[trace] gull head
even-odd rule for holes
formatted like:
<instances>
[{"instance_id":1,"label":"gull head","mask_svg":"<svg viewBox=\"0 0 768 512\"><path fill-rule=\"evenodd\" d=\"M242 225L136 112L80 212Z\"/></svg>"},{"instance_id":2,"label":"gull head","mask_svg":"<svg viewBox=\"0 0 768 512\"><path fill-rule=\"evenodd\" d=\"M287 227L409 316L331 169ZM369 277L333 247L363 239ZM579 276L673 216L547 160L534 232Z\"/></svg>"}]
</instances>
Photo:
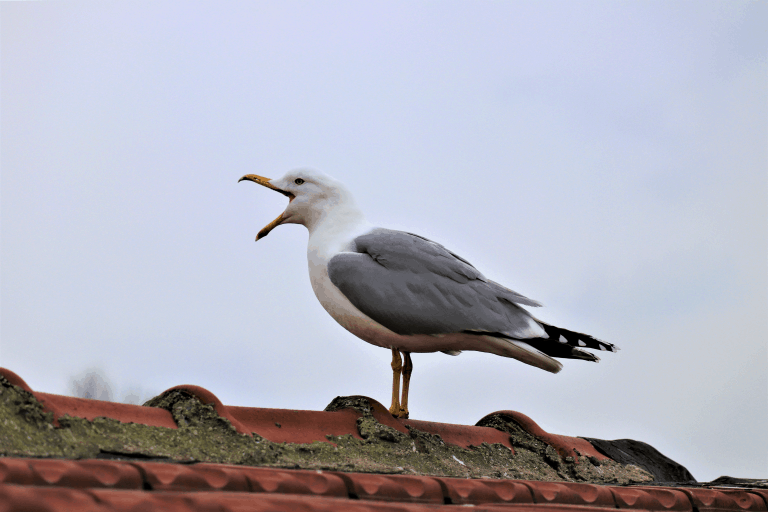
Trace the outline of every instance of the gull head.
<instances>
[{"instance_id":1,"label":"gull head","mask_svg":"<svg viewBox=\"0 0 768 512\"><path fill-rule=\"evenodd\" d=\"M264 237L278 225L291 223L304 225L312 232L317 225L330 216L346 213L356 213L360 215L351 195L344 185L331 177L315 170L309 169L296 169L277 179L271 179L253 174L247 174L238 181L248 180L280 193L289 198L289 203L284 212L257 233L256 241Z\"/></svg>"}]
</instances>

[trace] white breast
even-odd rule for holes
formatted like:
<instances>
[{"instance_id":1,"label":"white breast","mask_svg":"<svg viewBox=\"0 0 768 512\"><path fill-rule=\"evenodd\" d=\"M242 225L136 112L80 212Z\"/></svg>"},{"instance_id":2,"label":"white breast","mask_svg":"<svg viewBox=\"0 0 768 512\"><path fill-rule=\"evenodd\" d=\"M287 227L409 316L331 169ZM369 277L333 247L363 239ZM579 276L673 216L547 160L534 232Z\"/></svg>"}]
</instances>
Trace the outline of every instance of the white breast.
<instances>
[{"instance_id":1,"label":"white breast","mask_svg":"<svg viewBox=\"0 0 768 512\"><path fill-rule=\"evenodd\" d=\"M355 238L370 231L373 227L365 221L351 225L343 225L339 223L327 223L310 233L307 255L310 279L314 293L325 310L342 326L353 334L367 342L379 346L390 348L398 345L398 340L403 337L389 330L357 309L330 280L327 269L328 263L333 256L349 248Z\"/></svg>"},{"instance_id":2,"label":"white breast","mask_svg":"<svg viewBox=\"0 0 768 512\"><path fill-rule=\"evenodd\" d=\"M313 290L320 303L331 316L342 326L356 336L371 344L388 348L398 345L397 340L400 336L376 322L356 308L331 281L325 265L313 265L311 259L309 263L310 271L310 278Z\"/></svg>"}]
</instances>

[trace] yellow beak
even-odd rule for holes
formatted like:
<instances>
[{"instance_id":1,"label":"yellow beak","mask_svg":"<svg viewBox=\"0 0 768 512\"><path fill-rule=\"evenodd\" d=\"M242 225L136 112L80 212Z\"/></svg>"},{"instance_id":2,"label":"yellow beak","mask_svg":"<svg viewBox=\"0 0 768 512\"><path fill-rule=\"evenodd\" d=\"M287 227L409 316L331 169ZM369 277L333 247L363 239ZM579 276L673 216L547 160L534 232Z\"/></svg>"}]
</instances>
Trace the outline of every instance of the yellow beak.
<instances>
[{"instance_id":1,"label":"yellow beak","mask_svg":"<svg viewBox=\"0 0 768 512\"><path fill-rule=\"evenodd\" d=\"M246 174L238 182L245 180L253 181L258 184L287 196L289 200L293 200L295 196L291 193L280 189L271 184L269 178L264 177L253 174ZM258 232L256 239L257 241L266 236L273 229L282 223L284 219L283 212L278 217Z\"/></svg>"}]
</instances>

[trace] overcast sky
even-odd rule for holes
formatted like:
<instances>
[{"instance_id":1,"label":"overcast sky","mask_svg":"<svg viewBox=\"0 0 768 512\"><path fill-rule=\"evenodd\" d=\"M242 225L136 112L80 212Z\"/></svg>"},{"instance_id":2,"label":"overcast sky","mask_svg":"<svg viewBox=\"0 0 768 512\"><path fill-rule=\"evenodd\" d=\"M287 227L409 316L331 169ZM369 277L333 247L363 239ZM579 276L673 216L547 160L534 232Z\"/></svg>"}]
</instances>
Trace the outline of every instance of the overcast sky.
<instances>
[{"instance_id":1,"label":"overcast sky","mask_svg":"<svg viewBox=\"0 0 768 512\"><path fill-rule=\"evenodd\" d=\"M768 478L768 85L768 2L482 2L280 2L1 2L0 148L2 217L0 362L40 391L67 394L73 377L99 367L121 394L155 394L180 383L204 386L229 405L321 410L337 395L365 394L389 406L391 380L390 351L365 344L336 324L315 299L308 280L305 227L293 225L278 228L257 244L254 235L286 207L285 197L237 178L249 172L276 178L291 169L308 165L346 182L373 223L430 237L467 259L489 277L546 305L534 313L543 320L615 343L622 351L603 354L600 364L569 360L557 376L492 354L415 354L409 409L416 419L472 425L489 412L505 409L521 411L552 433L608 439L631 438L649 443L705 481L721 475Z\"/></svg>"}]
</instances>

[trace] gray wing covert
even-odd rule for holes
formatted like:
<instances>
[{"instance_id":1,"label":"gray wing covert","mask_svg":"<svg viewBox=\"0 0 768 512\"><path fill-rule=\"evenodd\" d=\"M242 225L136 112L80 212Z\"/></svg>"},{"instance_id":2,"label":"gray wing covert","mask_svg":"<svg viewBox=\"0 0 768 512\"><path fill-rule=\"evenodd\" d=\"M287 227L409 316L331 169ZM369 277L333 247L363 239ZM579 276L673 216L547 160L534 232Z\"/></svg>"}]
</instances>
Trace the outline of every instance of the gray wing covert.
<instances>
[{"instance_id":1,"label":"gray wing covert","mask_svg":"<svg viewBox=\"0 0 768 512\"><path fill-rule=\"evenodd\" d=\"M418 236L394 230L378 229L355 239L355 252L343 252L333 257L328 264L329 277L354 306L373 319L398 334L444 334L470 330L502 333L524 331L528 325L528 313L516 304L539 305L534 301L530 300L487 279L470 264L438 244Z\"/></svg>"},{"instance_id":2,"label":"gray wing covert","mask_svg":"<svg viewBox=\"0 0 768 512\"><path fill-rule=\"evenodd\" d=\"M447 249L442 245L420 236L412 233L406 233L383 229L380 231L388 231L396 233L400 233L410 235L426 242L432 246L435 246L441 254L451 256L460 262L473 269L477 274L478 278L491 286L498 297L512 303L536 307L541 307L542 304L537 301L528 298L491 280L485 278L473 265L463 258Z\"/></svg>"}]
</instances>

